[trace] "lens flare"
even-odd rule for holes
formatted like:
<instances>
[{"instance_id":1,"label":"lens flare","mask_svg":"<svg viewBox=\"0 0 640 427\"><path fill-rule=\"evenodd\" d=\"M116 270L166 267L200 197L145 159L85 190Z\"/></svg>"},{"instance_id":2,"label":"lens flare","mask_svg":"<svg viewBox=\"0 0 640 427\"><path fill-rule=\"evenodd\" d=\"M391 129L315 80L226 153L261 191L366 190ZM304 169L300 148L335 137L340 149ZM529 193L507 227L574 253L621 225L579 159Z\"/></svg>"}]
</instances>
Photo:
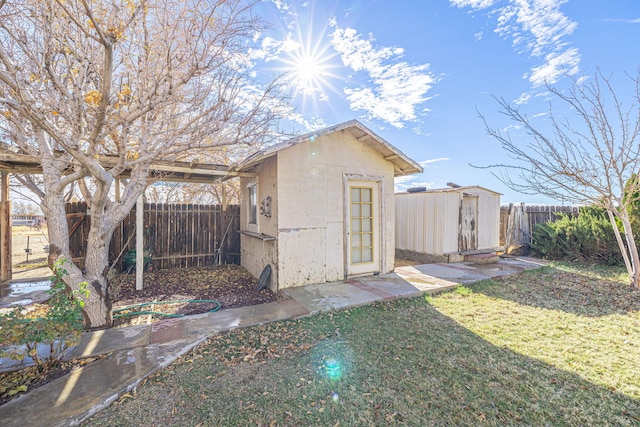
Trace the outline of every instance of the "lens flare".
<instances>
[{"instance_id":1,"label":"lens flare","mask_svg":"<svg viewBox=\"0 0 640 427\"><path fill-rule=\"evenodd\" d=\"M342 369L340 363L336 359L332 358L326 359L324 364L325 374L329 379L340 379L342 376Z\"/></svg>"},{"instance_id":2,"label":"lens flare","mask_svg":"<svg viewBox=\"0 0 640 427\"><path fill-rule=\"evenodd\" d=\"M352 368L353 353L351 349L346 341L326 340L318 344L314 349L312 356L312 361L316 374L322 378L333 382L342 380L347 378Z\"/></svg>"}]
</instances>

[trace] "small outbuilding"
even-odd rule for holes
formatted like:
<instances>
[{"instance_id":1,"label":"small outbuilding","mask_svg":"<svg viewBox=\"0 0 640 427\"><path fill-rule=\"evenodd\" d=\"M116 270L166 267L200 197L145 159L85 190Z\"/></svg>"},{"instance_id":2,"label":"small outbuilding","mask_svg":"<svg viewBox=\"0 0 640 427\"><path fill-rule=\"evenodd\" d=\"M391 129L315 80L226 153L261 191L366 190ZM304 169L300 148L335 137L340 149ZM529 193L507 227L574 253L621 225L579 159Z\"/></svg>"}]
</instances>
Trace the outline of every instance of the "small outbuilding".
<instances>
[{"instance_id":1,"label":"small outbuilding","mask_svg":"<svg viewBox=\"0 0 640 427\"><path fill-rule=\"evenodd\" d=\"M478 186L456 186L452 184L452 188L438 189L434 190L418 189L395 195L396 219L396 257L422 262L458 262L463 260L465 255L494 254L499 248L500 193Z\"/></svg>"},{"instance_id":2,"label":"small outbuilding","mask_svg":"<svg viewBox=\"0 0 640 427\"><path fill-rule=\"evenodd\" d=\"M287 287L341 280L351 276L391 272L394 267L395 239L394 198L394 177L421 172L420 165L359 122L354 120L295 138L267 148L249 157L236 169L241 175L241 264L256 277L270 269L270 287L274 292Z\"/></svg>"}]
</instances>

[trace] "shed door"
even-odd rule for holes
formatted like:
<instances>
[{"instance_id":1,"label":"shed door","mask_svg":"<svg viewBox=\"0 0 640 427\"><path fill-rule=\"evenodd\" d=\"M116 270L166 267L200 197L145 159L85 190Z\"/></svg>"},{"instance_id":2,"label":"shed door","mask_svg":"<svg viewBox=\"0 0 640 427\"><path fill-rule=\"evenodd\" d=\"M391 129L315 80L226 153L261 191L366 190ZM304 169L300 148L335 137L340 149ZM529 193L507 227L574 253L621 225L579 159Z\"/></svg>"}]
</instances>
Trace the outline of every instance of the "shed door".
<instances>
[{"instance_id":1,"label":"shed door","mask_svg":"<svg viewBox=\"0 0 640 427\"><path fill-rule=\"evenodd\" d=\"M459 251L462 252L475 250L478 248L477 235L478 197L475 195L464 195L461 202L460 213L459 236Z\"/></svg>"},{"instance_id":2,"label":"shed door","mask_svg":"<svg viewBox=\"0 0 640 427\"><path fill-rule=\"evenodd\" d=\"M349 181L347 190L348 194L348 200L346 232L348 247L346 252L347 260L346 260L348 275L358 275L380 272L380 225L379 186L378 182L362 181Z\"/></svg>"}]
</instances>

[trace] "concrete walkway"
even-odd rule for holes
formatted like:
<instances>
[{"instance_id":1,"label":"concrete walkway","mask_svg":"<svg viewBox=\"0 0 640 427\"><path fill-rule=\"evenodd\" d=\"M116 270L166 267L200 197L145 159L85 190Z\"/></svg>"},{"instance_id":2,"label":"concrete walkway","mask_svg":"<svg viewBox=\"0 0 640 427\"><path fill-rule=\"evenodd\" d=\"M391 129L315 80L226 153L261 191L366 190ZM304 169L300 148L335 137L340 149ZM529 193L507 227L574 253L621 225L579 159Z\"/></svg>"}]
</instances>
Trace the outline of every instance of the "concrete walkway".
<instances>
[{"instance_id":1,"label":"concrete walkway","mask_svg":"<svg viewBox=\"0 0 640 427\"><path fill-rule=\"evenodd\" d=\"M395 268L395 273L350 279L345 281L291 288L282 291L282 298L276 302L160 321L153 324L85 333L79 345L71 350L67 357L85 358L104 354L108 355L0 407L1 426L60 426L77 425L137 386L142 380L170 364L202 342L209 336L224 331L367 304L377 301L422 296L425 292L433 293L464 284L502 275L511 274L543 265L539 260L509 257L494 264L474 265L469 263L420 265ZM21 365L7 359L0 359L0 371L16 369Z\"/></svg>"}]
</instances>

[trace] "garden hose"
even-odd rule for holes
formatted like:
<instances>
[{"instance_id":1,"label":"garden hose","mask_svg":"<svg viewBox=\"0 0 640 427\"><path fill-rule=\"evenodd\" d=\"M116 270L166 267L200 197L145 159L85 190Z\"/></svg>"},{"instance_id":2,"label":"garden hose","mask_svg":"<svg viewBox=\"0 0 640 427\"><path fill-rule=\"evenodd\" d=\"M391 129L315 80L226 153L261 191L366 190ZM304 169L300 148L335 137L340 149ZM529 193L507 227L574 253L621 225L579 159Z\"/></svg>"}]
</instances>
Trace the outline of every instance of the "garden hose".
<instances>
[{"instance_id":1,"label":"garden hose","mask_svg":"<svg viewBox=\"0 0 640 427\"><path fill-rule=\"evenodd\" d=\"M163 305L181 303L213 303L217 306L208 312L214 312L221 309L221 303L215 300L173 300L169 301L164 301L152 302L136 304L118 308L113 310L113 319L130 316L145 315L145 314L156 315L175 318L184 317L182 314L172 314L153 311L146 310L140 311L132 311L133 309L156 305Z\"/></svg>"}]
</instances>

